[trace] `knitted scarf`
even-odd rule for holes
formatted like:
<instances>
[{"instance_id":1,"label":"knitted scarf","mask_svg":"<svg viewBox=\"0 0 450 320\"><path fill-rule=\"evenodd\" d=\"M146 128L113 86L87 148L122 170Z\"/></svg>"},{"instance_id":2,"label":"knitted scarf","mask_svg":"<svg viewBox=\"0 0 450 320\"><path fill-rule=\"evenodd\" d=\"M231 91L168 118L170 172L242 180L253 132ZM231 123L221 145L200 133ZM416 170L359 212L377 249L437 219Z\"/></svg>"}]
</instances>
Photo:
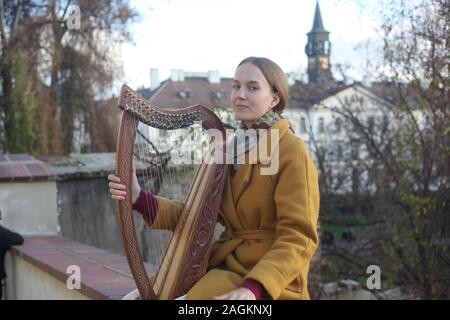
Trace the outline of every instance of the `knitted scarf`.
<instances>
[{"instance_id":1,"label":"knitted scarf","mask_svg":"<svg viewBox=\"0 0 450 320\"><path fill-rule=\"evenodd\" d=\"M260 137L260 133L258 129L268 129L275 123L283 118L282 116L270 110L257 119L254 123L251 128L247 128L244 122L242 121L239 128L236 131L231 141L231 145L234 149L234 153L233 164L231 167L231 174L233 177L239 165L238 159L245 159L245 155L254 147L256 146L258 142ZM250 132L248 130L250 129L255 129ZM245 134L245 138L243 137ZM255 134L248 134L253 133Z\"/></svg>"}]
</instances>

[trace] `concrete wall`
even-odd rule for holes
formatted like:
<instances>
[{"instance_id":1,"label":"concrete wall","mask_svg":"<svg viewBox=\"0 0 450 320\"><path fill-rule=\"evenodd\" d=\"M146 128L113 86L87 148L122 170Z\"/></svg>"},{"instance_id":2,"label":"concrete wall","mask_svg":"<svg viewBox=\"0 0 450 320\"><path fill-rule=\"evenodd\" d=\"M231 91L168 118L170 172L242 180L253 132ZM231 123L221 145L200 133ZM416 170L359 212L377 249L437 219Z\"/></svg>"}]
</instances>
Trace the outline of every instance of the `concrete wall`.
<instances>
[{"instance_id":1,"label":"concrete wall","mask_svg":"<svg viewBox=\"0 0 450 320\"><path fill-rule=\"evenodd\" d=\"M76 290L69 290L66 285L60 281L16 255L13 255L8 252L5 258L5 266L7 275L6 282L6 289L4 293L5 297L3 298L6 300L87 300L89 298L80 293Z\"/></svg>"},{"instance_id":2,"label":"concrete wall","mask_svg":"<svg viewBox=\"0 0 450 320\"><path fill-rule=\"evenodd\" d=\"M110 196L107 177L90 178L67 180L58 182L59 216L59 223L62 236L75 241L107 250L120 254L124 254L123 245L117 220L117 210L115 201ZM150 230L144 223L140 215L136 212L134 217L137 236L140 246L141 252L145 261L158 264L164 253L168 242L171 236L171 232L162 230Z\"/></svg>"},{"instance_id":3,"label":"concrete wall","mask_svg":"<svg viewBox=\"0 0 450 320\"><path fill-rule=\"evenodd\" d=\"M0 183L0 208L3 216L2 225L7 228L24 236L37 235L60 235L71 240L110 251L119 254L124 254L123 245L117 220L117 210L116 203L110 196L107 177L108 173L113 172L113 168L107 167L92 168L84 171L72 172L75 168L65 169L64 165L53 165L52 170L58 169L55 180L41 182L37 181L25 182L13 181ZM153 264L159 264L165 252L167 244L171 237L172 233L165 230L150 230L144 223L142 217L136 212L134 217L138 241L144 260ZM184 170L177 172L172 169L166 182L171 186L161 190L160 194L171 199L182 199L189 187L194 171ZM222 232L223 228L218 228L216 236ZM148 190L151 186L145 186Z\"/></svg>"},{"instance_id":4,"label":"concrete wall","mask_svg":"<svg viewBox=\"0 0 450 320\"><path fill-rule=\"evenodd\" d=\"M58 232L57 193L57 186L55 181L46 181L38 182L8 182L0 183L0 209L2 212L2 225L6 228L10 229L23 235L56 235Z\"/></svg>"},{"instance_id":5,"label":"concrete wall","mask_svg":"<svg viewBox=\"0 0 450 320\"><path fill-rule=\"evenodd\" d=\"M117 213L116 202L110 196L107 177L98 177L96 178L70 179L58 182L59 223L61 236L72 240L107 250L120 254L124 254L123 245L117 220ZM136 211L134 217L137 236L144 260L153 264L159 264L164 254L172 233L165 230L151 230L145 225L141 216ZM180 174L181 179L171 183L171 187L161 191L161 195L170 198L181 199L192 178L193 173ZM217 225L216 238L224 230Z\"/></svg>"},{"instance_id":6,"label":"concrete wall","mask_svg":"<svg viewBox=\"0 0 450 320\"><path fill-rule=\"evenodd\" d=\"M109 197L108 181L104 178L93 178L89 179L81 179L67 180L58 182L59 208L59 222L61 229L61 235L69 239L115 252L122 253L120 236L116 216L116 211L115 202Z\"/></svg>"}]
</instances>

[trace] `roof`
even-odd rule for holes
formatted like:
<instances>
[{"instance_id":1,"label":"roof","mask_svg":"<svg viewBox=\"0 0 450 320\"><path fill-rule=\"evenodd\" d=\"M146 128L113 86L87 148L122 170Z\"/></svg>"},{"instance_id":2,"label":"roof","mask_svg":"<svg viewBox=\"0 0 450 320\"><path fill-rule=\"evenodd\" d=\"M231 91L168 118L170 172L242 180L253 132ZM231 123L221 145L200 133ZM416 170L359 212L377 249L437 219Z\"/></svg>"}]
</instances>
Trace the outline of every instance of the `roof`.
<instances>
[{"instance_id":1,"label":"roof","mask_svg":"<svg viewBox=\"0 0 450 320\"><path fill-rule=\"evenodd\" d=\"M206 77L187 77L182 81L173 81L170 79L163 81L159 87L153 90L147 89L139 89L137 92L155 105L161 108L180 108L198 104L208 107L230 107L229 98L231 94L233 78L222 78L219 83L210 83ZM397 90L398 86L388 83L374 83L369 87L365 87L361 83L357 82L350 84L346 84L340 81L330 81L324 84L310 83L305 83L297 80L294 84L289 87L289 98L288 107L293 109L298 108L309 108L330 97L335 95L344 90L353 86L358 85L363 86L364 88L378 97L388 102L393 103L398 96ZM220 96L216 95L220 92Z\"/></svg>"},{"instance_id":2,"label":"roof","mask_svg":"<svg viewBox=\"0 0 450 320\"><path fill-rule=\"evenodd\" d=\"M310 83L297 82L289 88L289 108L309 108L313 106L323 100L338 93L343 90L348 88L353 85L346 85L341 82L332 81L324 84Z\"/></svg>"},{"instance_id":3,"label":"roof","mask_svg":"<svg viewBox=\"0 0 450 320\"><path fill-rule=\"evenodd\" d=\"M323 32L327 32L324 27L322 19L320 9L318 1L316 4L315 14L312 29L310 33Z\"/></svg>"},{"instance_id":4,"label":"roof","mask_svg":"<svg viewBox=\"0 0 450 320\"><path fill-rule=\"evenodd\" d=\"M391 82L373 82L369 88L366 88L372 93L394 105L403 105L407 104L412 110L420 109L423 104L420 97L419 90L425 90L423 89L419 89L412 84L408 84ZM436 94L439 94L438 90Z\"/></svg>"},{"instance_id":5,"label":"roof","mask_svg":"<svg viewBox=\"0 0 450 320\"><path fill-rule=\"evenodd\" d=\"M137 93L146 99L150 99L153 95L159 88L159 87L152 90L149 88L140 88L136 90ZM168 80L161 82L161 85L165 85L163 84L168 81Z\"/></svg>"},{"instance_id":6,"label":"roof","mask_svg":"<svg viewBox=\"0 0 450 320\"><path fill-rule=\"evenodd\" d=\"M219 83L210 83L206 77L185 77L184 81L173 81L170 79L163 81L160 87L152 91L148 89L143 89L136 91L155 105L161 108L180 108L200 104L209 107L229 107L230 105L229 98L231 93L233 80L232 78L221 78Z\"/></svg>"}]
</instances>

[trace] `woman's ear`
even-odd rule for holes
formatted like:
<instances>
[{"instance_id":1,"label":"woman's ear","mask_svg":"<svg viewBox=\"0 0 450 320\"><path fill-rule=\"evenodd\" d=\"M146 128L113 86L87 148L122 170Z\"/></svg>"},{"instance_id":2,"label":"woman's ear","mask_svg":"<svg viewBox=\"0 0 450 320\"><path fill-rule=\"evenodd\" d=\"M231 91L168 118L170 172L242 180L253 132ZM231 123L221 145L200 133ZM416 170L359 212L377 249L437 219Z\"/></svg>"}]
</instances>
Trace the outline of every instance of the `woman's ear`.
<instances>
[{"instance_id":1,"label":"woman's ear","mask_svg":"<svg viewBox=\"0 0 450 320\"><path fill-rule=\"evenodd\" d=\"M270 109L272 109L279 103L281 99L279 94L280 93L276 92L273 94L273 98L271 104Z\"/></svg>"}]
</instances>

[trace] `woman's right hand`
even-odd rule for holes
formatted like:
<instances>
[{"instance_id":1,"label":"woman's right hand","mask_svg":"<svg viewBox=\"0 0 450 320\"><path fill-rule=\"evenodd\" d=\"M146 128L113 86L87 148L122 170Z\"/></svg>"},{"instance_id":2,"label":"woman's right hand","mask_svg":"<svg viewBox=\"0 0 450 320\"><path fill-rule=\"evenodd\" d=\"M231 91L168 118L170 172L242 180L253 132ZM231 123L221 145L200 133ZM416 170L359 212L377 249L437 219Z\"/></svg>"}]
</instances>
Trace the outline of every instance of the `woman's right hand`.
<instances>
[{"instance_id":1,"label":"woman's right hand","mask_svg":"<svg viewBox=\"0 0 450 320\"><path fill-rule=\"evenodd\" d=\"M108 175L110 192L112 198L120 201L125 199L125 196L127 192L125 184L120 180L120 178L113 174ZM140 187L137 179L135 166L133 161L132 168L132 192L131 196L133 205L135 203L139 196L140 191Z\"/></svg>"},{"instance_id":2,"label":"woman's right hand","mask_svg":"<svg viewBox=\"0 0 450 320\"><path fill-rule=\"evenodd\" d=\"M123 200L125 199L126 191L126 187L116 175L112 174L110 174L109 176L108 174L109 185L111 196L114 199L119 200Z\"/></svg>"}]
</instances>

